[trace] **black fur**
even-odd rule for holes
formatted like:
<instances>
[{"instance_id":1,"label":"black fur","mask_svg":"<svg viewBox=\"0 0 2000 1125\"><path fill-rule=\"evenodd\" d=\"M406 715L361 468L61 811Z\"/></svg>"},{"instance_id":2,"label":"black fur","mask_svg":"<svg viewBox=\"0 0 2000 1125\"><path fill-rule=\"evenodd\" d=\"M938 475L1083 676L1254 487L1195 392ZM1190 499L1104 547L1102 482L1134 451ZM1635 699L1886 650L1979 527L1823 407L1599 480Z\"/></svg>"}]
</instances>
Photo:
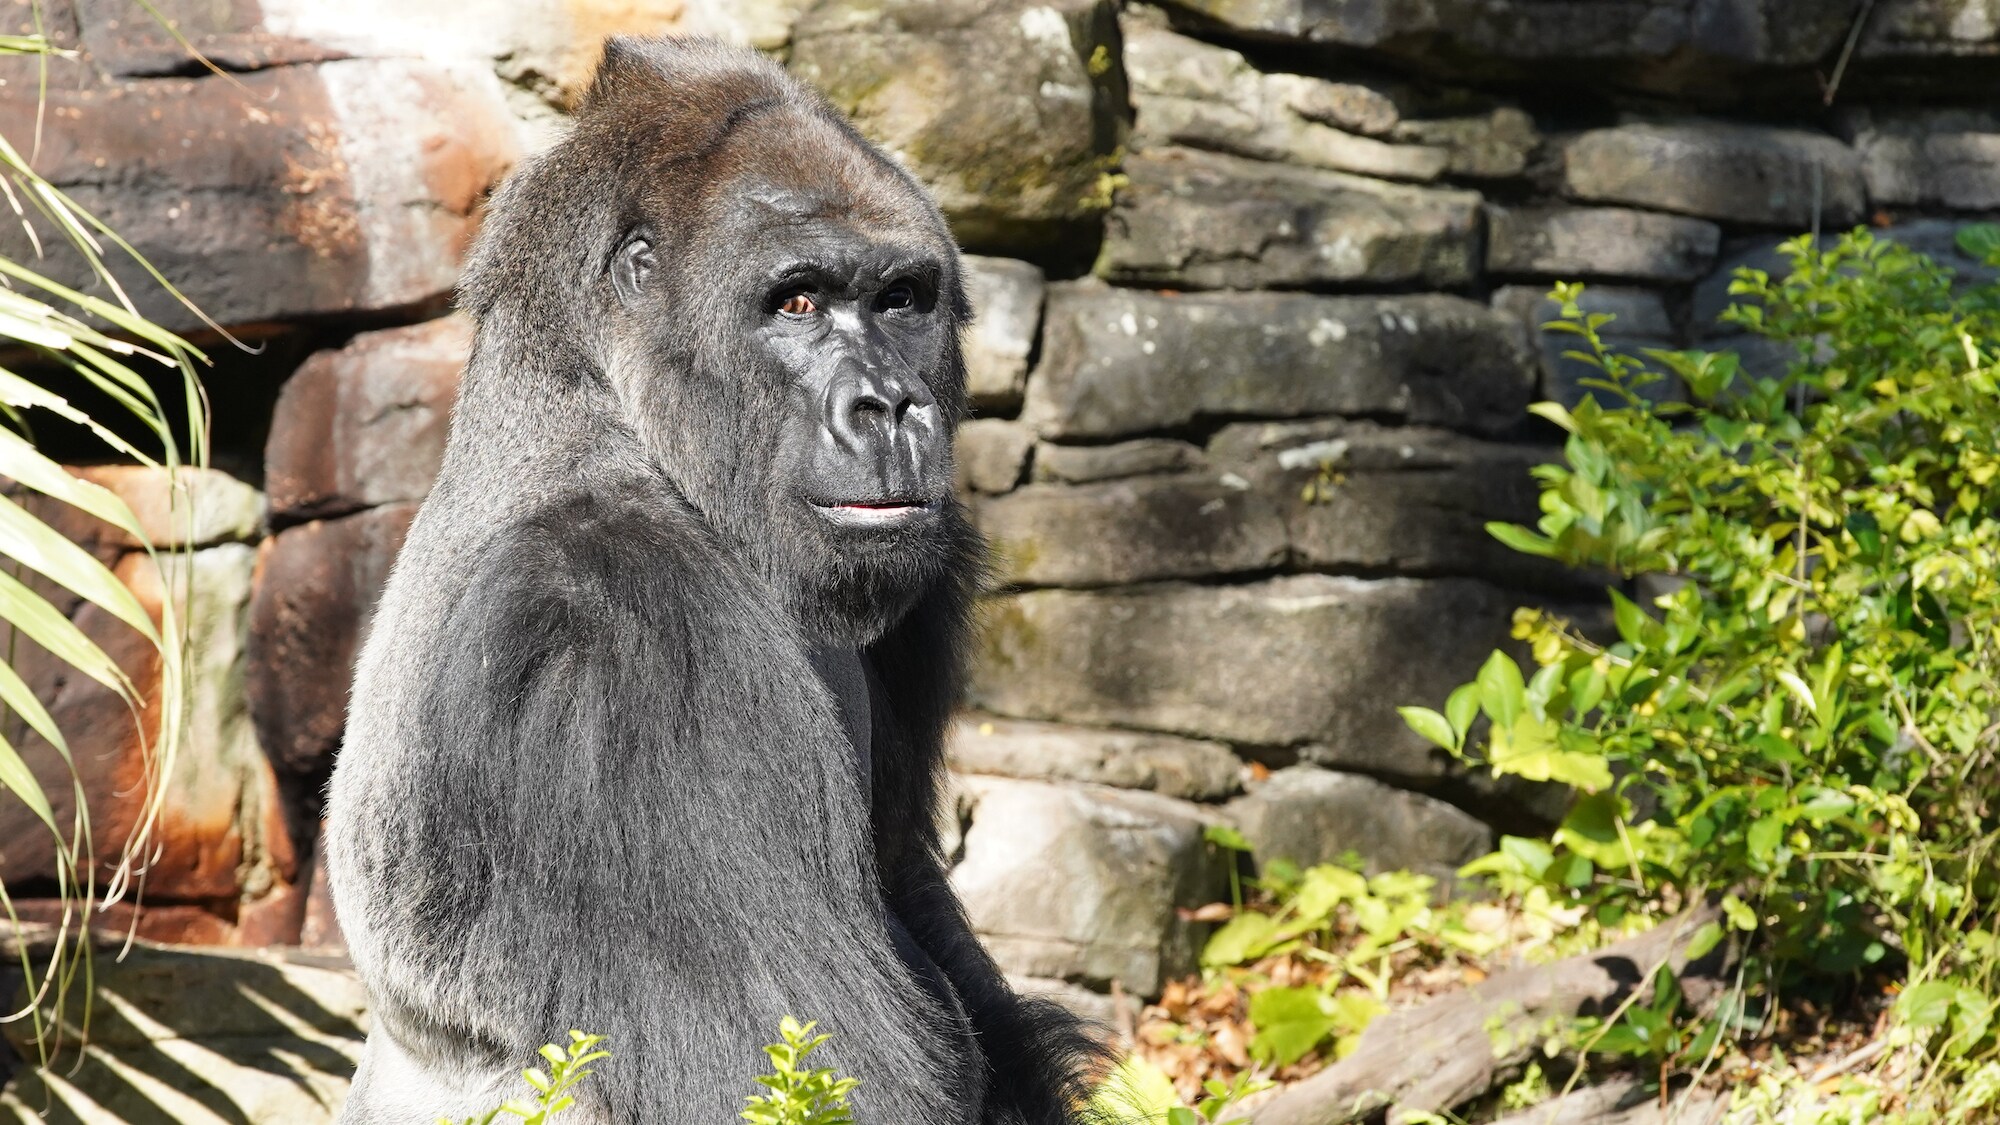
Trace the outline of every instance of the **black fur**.
<instances>
[{"instance_id":1,"label":"black fur","mask_svg":"<svg viewBox=\"0 0 2000 1125\"><path fill-rule=\"evenodd\" d=\"M981 546L949 494L949 427L965 409L958 331L968 315L948 230L919 188L816 97L759 57L699 41L614 41L570 138L520 169L494 202L461 295L479 324L440 480L413 527L359 666L348 742L334 778L328 843L336 903L377 1019L343 1122L400 1125L474 1113L517 1091L518 1068L573 1027L607 1035L615 1055L582 1090L577 1125L732 1121L784 1014L817 1020L836 1035L822 1061L862 1080L852 1102L867 1125L1059 1125L1076 1120L1091 1044L1058 1008L1016 997L976 941L948 884L937 829L943 734L958 679ZM882 317L870 369L836 336L801 335L746 298L775 255L803 255L834 273L910 267L922 306ZM839 378L859 379L909 410L899 469L863 461L809 428ZM924 494L927 517L890 531L834 531L799 497L864 487ZM845 717L862 711L815 667L858 657L870 735L856 747ZM644 284L614 280L612 262L639 239L650 252Z\"/></svg>"}]
</instances>

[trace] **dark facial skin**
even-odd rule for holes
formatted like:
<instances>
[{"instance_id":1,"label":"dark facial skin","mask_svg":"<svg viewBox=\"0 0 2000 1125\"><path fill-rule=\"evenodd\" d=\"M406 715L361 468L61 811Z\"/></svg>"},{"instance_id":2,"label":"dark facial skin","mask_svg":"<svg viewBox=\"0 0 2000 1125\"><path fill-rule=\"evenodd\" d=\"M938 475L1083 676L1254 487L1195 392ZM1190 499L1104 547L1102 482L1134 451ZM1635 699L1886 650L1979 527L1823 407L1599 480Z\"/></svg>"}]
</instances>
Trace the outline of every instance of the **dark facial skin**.
<instances>
[{"instance_id":1,"label":"dark facial skin","mask_svg":"<svg viewBox=\"0 0 2000 1125\"><path fill-rule=\"evenodd\" d=\"M738 478L732 495L702 495L704 482L685 481L692 497L712 517L739 520L742 542L783 544L783 556L763 559L766 572L796 595L806 629L820 640L865 644L890 624L917 598L957 530L951 493L952 427L962 394L952 342L958 325L944 291L948 269L938 253L908 239L879 234L813 195L758 183L732 191L727 225L737 231L717 272L732 279L706 303L739 360L716 377L739 384L709 436L685 434L684 440L729 440L762 447L732 450L733 457L764 466L754 484ZM612 286L627 313L645 320L660 309L665 251L647 226L630 231L608 263Z\"/></svg>"}]
</instances>

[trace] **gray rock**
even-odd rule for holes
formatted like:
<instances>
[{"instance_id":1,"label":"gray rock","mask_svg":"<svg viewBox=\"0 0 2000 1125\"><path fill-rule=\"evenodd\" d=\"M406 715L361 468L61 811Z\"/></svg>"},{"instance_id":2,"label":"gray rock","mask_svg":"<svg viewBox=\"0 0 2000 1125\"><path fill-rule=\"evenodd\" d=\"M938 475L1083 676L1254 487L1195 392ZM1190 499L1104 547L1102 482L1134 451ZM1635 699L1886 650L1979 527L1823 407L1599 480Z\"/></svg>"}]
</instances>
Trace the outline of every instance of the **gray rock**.
<instances>
[{"instance_id":1,"label":"gray rock","mask_svg":"<svg viewBox=\"0 0 2000 1125\"><path fill-rule=\"evenodd\" d=\"M1182 145L1394 179L1429 181L1445 171L1452 157L1447 147L1425 143L1397 144L1333 126L1332 122L1357 121L1381 131L1397 119L1393 101L1371 88L1294 75L1261 73L1238 52L1182 36L1164 28L1141 24L1132 28L1125 41L1125 64L1136 112L1135 147Z\"/></svg>"},{"instance_id":2,"label":"gray rock","mask_svg":"<svg viewBox=\"0 0 2000 1125\"><path fill-rule=\"evenodd\" d=\"M1031 478L1038 482L1081 484L1138 476L1203 469L1206 463L1202 448L1185 441L1162 438L1143 438L1101 446L1074 446L1040 443L1034 454Z\"/></svg>"},{"instance_id":3,"label":"gray rock","mask_svg":"<svg viewBox=\"0 0 2000 1125\"><path fill-rule=\"evenodd\" d=\"M1242 764L1223 744L1158 734L1002 719L971 714L955 721L948 749L950 767L961 772L1032 780L1080 782L1129 789L1143 789L1186 800L1214 801L1240 791Z\"/></svg>"},{"instance_id":4,"label":"gray rock","mask_svg":"<svg viewBox=\"0 0 2000 1125\"><path fill-rule=\"evenodd\" d=\"M1359 414L1489 432L1510 428L1521 419L1533 381L1533 362L1512 325L1490 309L1462 298L1440 295L1362 297L1267 293L1170 295L1112 288L1089 282L1053 287L1041 363L1030 385L1023 416L1045 439L1106 438L1181 425L1199 418Z\"/></svg>"},{"instance_id":5,"label":"gray rock","mask_svg":"<svg viewBox=\"0 0 2000 1125\"><path fill-rule=\"evenodd\" d=\"M1813 226L1816 185L1820 220L1829 227L1858 221L1865 209L1866 194L1857 153L1830 136L1801 130L1719 122L1687 122L1674 124L1631 124L1588 131L1570 141L1565 154L1565 189L1579 200L1629 204L1720 220L1803 230Z\"/></svg>"},{"instance_id":6,"label":"gray rock","mask_svg":"<svg viewBox=\"0 0 2000 1125\"><path fill-rule=\"evenodd\" d=\"M1023 586L1093 586L1266 570L1284 561L1287 535L1280 515L1243 480L1208 473L1134 478L1081 486L1035 484L977 505L974 516L993 546L1003 582Z\"/></svg>"},{"instance_id":7,"label":"gray rock","mask_svg":"<svg viewBox=\"0 0 2000 1125\"><path fill-rule=\"evenodd\" d=\"M974 419L961 423L958 429L956 444L956 466L961 490L989 493L1004 493L1014 488L1023 477L1034 440L1033 432L1012 420Z\"/></svg>"},{"instance_id":8,"label":"gray rock","mask_svg":"<svg viewBox=\"0 0 2000 1125\"><path fill-rule=\"evenodd\" d=\"M1304 78L1281 84L1287 106L1306 120L1369 136L1385 135L1391 131L1400 118L1400 110L1390 94L1371 86L1352 81L1334 82Z\"/></svg>"},{"instance_id":9,"label":"gray rock","mask_svg":"<svg viewBox=\"0 0 2000 1125\"><path fill-rule=\"evenodd\" d=\"M1446 171L1452 175L1478 179L1502 179L1523 175L1542 139L1532 116L1517 108L1503 107L1485 114L1430 120L1404 120L1391 134L1396 140L1439 147L1448 154Z\"/></svg>"},{"instance_id":10,"label":"gray rock","mask_svg":"<svg viewBox=\"0 0 2000 1125\"><path fill-rule=\"evenodd\" d=\"M1656 290L1610 285L1591 285L1585 289L1579 305L1585 313L1604 313L1617 318L1600 327L1600 334L1658 338L1672 337L1675 330L1663 297ZM1494 291L1493 306L1535 330L1558 315L1560 307L1542 286L1504 286Z\"/></svg>"},{"instance_id":11,"label":"gray rock","mask_svg":"<svg viewBox=\"0 0 2000 1125\"><path fill-rule=\"evenodd\" d=\"M1575 335L1545 330L1542 326L1559 316L1560 306L1539 286L1504 286L1493 295L1493 307L1516 318L1540 356L1542 371L1542 398L1573 407L1590 393L1607 402L1608 392L1582 385L1582 379L1602 379L1602 371L1565 353L1582 350L1583 342ZM1616 318L1599 329L1601 338L1612 352L1643 358L1646 349L1670 349L1676 347L1676 332L1661 294L1652 290L1615 286L1587 286L1578 304L1588 314L1604 313ZM1675 377L1669 375L1641 390L1641 394L1656 402L1683 400L1686 390ZM1660 364L1648 361L1653 370L1660 371Z\"/></svg>"},{"instance_id":12,"label":"gray rock","mask_svg":"<svg viewBox=\"0 0 2000 1125\"><path fill-rule=\"evenodd\" d=\"M1488 205L1486 267L1490 273L1547 277L1553 279L1619 278L1683 282L1703 276L1713 265L1720 241L1720 228L1702 220L1620 208L1543 206L1515 207Z\"/></svg>"},{"instance_id":13,"label":"gray rock","mask_svg":"<svg viewBox=\"0 0 2000 1125\"><path fill-rule=\"evenodd\" d=\"M2000 56L2000 14L1989 0L1882 0L1867 23L1856 54L1863 59L1948 60L1984 60Z\"/></svg>"},{"instance_id":14,"label":"gray rock","mask_svg":"<svg viewBox=\"0 0 2000 1125\"><path fill-rule=\"evenodd\" d=\"M1936 205L1965 210L1984 210L2000 207L2000 114L1959 110L1919 110L1856 115L1851 124L1871 200L1879 204Z\"/></svg>"},{"instance_id":15,"label":"gray rock","mask_svg":"<svg viewBox=\"0 0 2000 1125\"><path fill-rule=\"evenodd\" d=\"M1010 974L1103 985L1113 982L1142 997L1156 996L1163 981L1195 967L1203 927L1180 919L1176 909L1210 902L1226 888L1224 860L1202 835L1213 814L1198 806L1150 793L971 776L963 781L973 803L961 860L950 876L975 928L1001 967Z\"/></svg>"},{"instance_id":16,"label":"gray rock","mask_svg":"<svg viewBox=\"0 0 2000 1125\"><path fill-rule=\"evenodd\" d=\"M1239 472L1283 517L1294 567L1418 575L1462 575L1537 587L1573 587L1580 579L1549 563L1507 549L1483 529L1492 520L1532 524L1538 515L1538 489L1529 474L1531 466L1559 459L1558 450L1480 441L1438 430L1384 427L1368 422L1325 420L1301 423L1247 423L1225 427L1211 440L1211 458L1219 468Z\"/></svg>"},{"instance_id":17,"label":"gray rock","mask_svg":"<svg viewBox=\"0 0 2000 1125\"><path fill-rule=\"evenodd\" d=\"M930 187L962 243L973 249L1031 244L1045 250L1067 239L1102 208L1109 157L1119 144L1123 95L1117 64L1115 17L1109 0L831 0L810 10L794 28L790 65Z\"/></svg>"},{"instance_id":18,"label":"gray rock","mask_svg":"<svg viewBox=\"0 0 2000 1125\"><path fill-rule=\"evenodd\" d=\"M1472 677L1484 655L1506 638L1514 599L1493 587L1470 580L1364 579L1302 574L1243 585L1203 586L1173 584L1105 591L1042 590L994 598L988 603L967 698L994 714L1156 730L1253 746L1381 744L1422 758L1429 750L1396 715L1396 705L1438 700Z\"/></svg>"},{"instance_id":19,"label":"gray rock","mask_svg":"<svg viewBox=\"0 0 2000 1125\"><path fill-rule=\"evenodd\" d=\"M92 989L96 1000L80 1065L21 1069L0 1093L0 1119L26 1124L51 1119L97 1125L171 1121L191 1125L281 1121L289 1125L326 1125L344 1100L367 1026L367 994L357 977L340 963L273 952L242 953L140 945L122 958L105 949L96 957ZM26 1058L35 1058L27 1020L9 1025L14 1047ZM71 1044L79 1041L77 1020L70 1018L62 1037Z\"/></svg>"},{"instance_id":20,"label":"gray rock","mask_svg":"<svg viewBox=\"0 0 2000 1125\"><path fill-rule=\"evenodd\" d=\"M1120 189L1108 220L1097 272L1114 280L1192 288L1259 288L1345 283L1459 285L1477 273L1478 195L1468 191L1396 185L1331 171L1294 167L1181 148L1138 152L1124 164L1129 183Z\"/></svg>"},{"instance_id":21,"label":"gray rock","mask_svg":"<svg viewBox=\"0 0 2000 1125\"><path fill-rule=\"evenodd\" d=\"M1305 743L1293 749L1296 763L1324 767L1334 770L1364 774L1421 790L1446 778L1482 777L1467 771L1445 752L1434 748L1422 754L1412 752L1408 747L1365 743L1351 744Z\"/></svg>"},{"instance_id":22,"label":"gray rock","mask_svg":"<svg viewBox=\"0 0 2000 1125\"><path fill-rule=\"evenodd\" d=\"M1678 52L1732 61L1795 66L1815 62L1837 47L1851 17L1850 7L1828 4L1800 5L1790 0L1743 0L1725 5L1691 4L1686 0L1547 2L1543 0L1426 0L1420 3L1370 4L1332 3L1321 0L1165 0L1172 7L1195 13L1240 34L1380 49L1420 63L1447 64L1460 71L1473 60L1531 63L1558 60L1664 60ZM1965 0L1900 0L1942 7Z\"/></svg>"},{"instance_id":23,"label":"gray rock","mask_svg":"<svg viewBox=\"0 0 2000 1125\"><path fill-rule=\"evenodd\" d=\"M1011 413L1020 403L1033 347L1040 328L1045 287L1043 272L1030 263L1009 259L966 255L962 259L967 290L976 318L963 340L969 392L975 411Z\"/></svg>"},{"instance_id":24,"label":"gray rock","mask_svg":"<svg viewBox=\"0 0 2000 1125\"><path fill-rule=\"evenodd\" d=\"M1252 844L1258 860L1287 859L1302 866L1335 861L1351 851L1362 857L1369 872L1408 870L1437 877L1443 886L1450 887L1460 866L1493 850L1494 832L1471 815L1435 798L1398 789L1370 778L1302 765L1277 771L1225 808L1229 817Z\"/></svg>"}]
</instances>

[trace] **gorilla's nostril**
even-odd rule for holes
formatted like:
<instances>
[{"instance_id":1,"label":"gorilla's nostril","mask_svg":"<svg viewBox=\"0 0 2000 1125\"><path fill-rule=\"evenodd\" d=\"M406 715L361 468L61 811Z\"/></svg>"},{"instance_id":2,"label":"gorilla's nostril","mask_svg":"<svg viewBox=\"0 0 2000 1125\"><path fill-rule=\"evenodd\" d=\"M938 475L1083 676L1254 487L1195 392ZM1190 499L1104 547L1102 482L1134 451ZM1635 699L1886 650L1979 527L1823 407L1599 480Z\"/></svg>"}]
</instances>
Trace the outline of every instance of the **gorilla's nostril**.
<instances>
[{"instance_id":1,"label":"gorilla's nostril","mask_svg":"<svg viewBox=\"0 0 2000 1125\"><path fill-rule=\"evenodd\" d=\"M853 406L854 412L858 414L885 414L889 413L887 405L879 400L871 398L863 398L856 401Z\"/></svg>"}]
</instances>

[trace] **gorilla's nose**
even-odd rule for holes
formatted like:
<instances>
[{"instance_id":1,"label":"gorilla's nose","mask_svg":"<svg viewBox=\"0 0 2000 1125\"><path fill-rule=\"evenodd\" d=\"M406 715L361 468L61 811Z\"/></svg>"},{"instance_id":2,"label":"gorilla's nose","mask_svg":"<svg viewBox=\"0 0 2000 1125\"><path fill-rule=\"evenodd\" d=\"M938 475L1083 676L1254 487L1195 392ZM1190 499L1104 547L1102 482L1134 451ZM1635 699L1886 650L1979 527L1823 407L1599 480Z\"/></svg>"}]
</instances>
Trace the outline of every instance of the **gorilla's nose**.
<instances>
[{"instance_id":1,"label":"gorilla's nose","mask_svg":"<svg viewBox=\"0 0 2000 1125\"><path fill-rule=\"evenodd\" d=\"M858 371L841 376L829 389L827 428L842 449L852 455L876 457L892 453L915 454L913 446L936 432L939 412L934 397L921 381L898 377L886 377L872 372Z\"/></svg>"}]
</instances>

